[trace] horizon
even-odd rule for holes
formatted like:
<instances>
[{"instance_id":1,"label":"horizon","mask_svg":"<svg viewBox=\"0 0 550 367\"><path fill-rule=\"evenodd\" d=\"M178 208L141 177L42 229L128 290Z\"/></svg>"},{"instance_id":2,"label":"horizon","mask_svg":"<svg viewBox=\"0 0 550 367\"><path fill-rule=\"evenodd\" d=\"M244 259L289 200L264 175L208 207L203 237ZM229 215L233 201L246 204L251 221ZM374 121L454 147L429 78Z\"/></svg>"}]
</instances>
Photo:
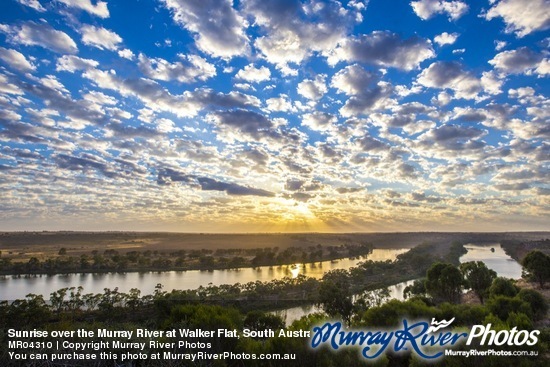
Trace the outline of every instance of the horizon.
<instances>
[{"instance_id":1,"label":"horizon","mask_svg":"<svg viewBox=\"0 0 550 367\"><path fill-rule=\"evenodd\" d=\"M549 41L550 14L545 0L509 0L472 2L428 0L390 2L378 0L240 0L185 1L181 0L116 1L64 0L7 0L0 3L0 231L133 231L179 233L485 233L550 231Z\"/></svg>"},{"instance_id":2,"label":"horizon","mask_svg":"<svg viewBox=\"0 0 550 367\"><path fill-rule=\"evenodd\" d=\"M127 230L23 230L19 231L0 231L2 233L16 234L23 233L135 233L152 234L156 233L163 234L182 234L205 235L273 235L277 234L288 235L305 234L333 235L353 234L357 235L364 234L439 234L451 234L455 233L460 234L493 234L506 233L510 234L517 233L546 233L550 234L550 230L538 230L516 231L399 231L377 232L188 232L166 231L149 231Z\"/></svg>"}]
</instances>

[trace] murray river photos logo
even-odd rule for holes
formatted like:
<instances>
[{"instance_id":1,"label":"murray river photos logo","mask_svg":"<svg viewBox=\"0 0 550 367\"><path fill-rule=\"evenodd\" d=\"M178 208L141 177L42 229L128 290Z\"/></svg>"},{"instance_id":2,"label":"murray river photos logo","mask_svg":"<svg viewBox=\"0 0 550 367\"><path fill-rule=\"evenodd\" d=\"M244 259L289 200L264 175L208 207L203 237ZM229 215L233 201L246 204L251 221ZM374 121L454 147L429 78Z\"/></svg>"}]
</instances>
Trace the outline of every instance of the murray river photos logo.
<instances>
[{"instance_id":1,"label":"murray river photos logo","mask_svg":"<svg viewBox=\"0 0 550 367\"><path fill-rule=\"evenodd\" d=\"M369 359L375 359L387 351L399 352L404 351L412 351L422 358L431 360L439 358L445 354L445 350L459 344L471 345L474 341L483 346L520 346L524 345L531 346L537 344L540 331L536 330L528 331L515 328L508 330L491 330L491 324L483 325L474 325L469 332L454 332L446 330L455 319L437 321L433 318L431 323L424 321L410 322L406 319L403 320L400 328L383 330L345 330L340 322L328 322L321 326L314 326L310 345L314 349L325 345L335 350L347 347L359 347L364 358Z\"/></svg>"}]
</instances>

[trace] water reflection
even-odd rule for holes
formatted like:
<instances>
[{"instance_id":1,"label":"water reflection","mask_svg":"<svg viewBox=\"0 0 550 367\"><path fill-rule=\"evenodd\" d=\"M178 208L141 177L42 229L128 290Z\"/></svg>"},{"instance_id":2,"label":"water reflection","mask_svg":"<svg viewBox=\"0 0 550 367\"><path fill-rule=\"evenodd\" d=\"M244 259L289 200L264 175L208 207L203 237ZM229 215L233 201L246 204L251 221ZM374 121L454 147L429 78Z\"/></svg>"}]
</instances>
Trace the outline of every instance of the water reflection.
<instances>
[{"instance_id":1,"label":"water reflection","mask_svg":"<svg viewBox=\"0 0 550 367\"><path fill-rule=\"evenodd\" d=\"M324 312L321 308L316 305L303 305L273 312L275 314L279 316L284 320L286 325L290 325L294 321L300 319L300 318L309 314L319 312ZM389 293L389 300L394 299L400 300L404 300L403 295L403 290L408 286L413 284L414 280L410 280L396 284L392 286L388 287Z\"/></svg>"},{"instance_id":2,"label":"water reflection","mask_svg":"<svg viewBox=\"0 0 550 367\"><path fill-rule=\"evenodd\" d=\"M463 246L469 251L459 259L461 263L472 261L483 261L487 267L495 271L498 276L515 279L521 278L522 272L522 266L505 253L500 244L496 243L497 244L482 245L468 244Z\"/></svg>"},{"instance_id":3,"label":"water reflection","mask_svg":"<svg viewBox=\"0 0 550 367\"><path fill-rule=\"evenodd\" d=\"M195 289L210 283L214 285L245 283L256 281L264 282L291 276L296 278L300 273L314 278L320 278L328 271L338 269L348 269L367 259L379 261L395 260L396 256L407 251L407 249L376 249L367 257L319 262L315 264L299 264L250 268L207 271L187 271L112 273L70 274L25 278L9 276L0 279L0 299L11 300L23 298L29 293L40 294L48 297L53 292L61 288L82 286L85 293L102 293L106 287L112 289L116 287L122 292L127 292L133 288L141 289L142 294L152 294L156 285L160 282L168 292L173 289Z\"/></svg>"}]
</instances>

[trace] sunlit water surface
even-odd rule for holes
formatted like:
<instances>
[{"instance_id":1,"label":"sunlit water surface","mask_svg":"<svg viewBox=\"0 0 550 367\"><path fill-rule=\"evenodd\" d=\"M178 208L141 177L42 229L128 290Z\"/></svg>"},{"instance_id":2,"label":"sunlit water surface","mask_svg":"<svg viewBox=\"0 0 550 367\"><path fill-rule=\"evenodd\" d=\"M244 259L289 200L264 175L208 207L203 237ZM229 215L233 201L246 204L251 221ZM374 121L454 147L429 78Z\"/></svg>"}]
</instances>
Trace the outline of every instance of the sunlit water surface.
<instances>
[{"instance_id":1,"label":"sunlit water surface","mask_svg":"<svg viewBox=\"0 0 550 367\"><path fill-rule=\"evenodd\" d=\"M25 276L10 276L0 277L0 300L7 300L20 299L31 293L41 295L48 299L51 293L65 287L84 287L84 293L103 293L105 288L113 289L117 287L120 292L127 292L133 288L141 289L142 294L152 294L157 284L162 284L167 292L176 289L182 290L195 289L201 286L243 283L258 281L264 282L287 277L296 277L300 274L319 279L326 272L337 269L348 269L367 259L375 261L395 260L396 256L407 251L407 249L374 249L372 253L366 257L328 261L304 264L295 264L279 266L265 266L254 268L246 268L227 270L199 271L134 272L124 273L101 273Z\"/></svg>"}]
</instances>

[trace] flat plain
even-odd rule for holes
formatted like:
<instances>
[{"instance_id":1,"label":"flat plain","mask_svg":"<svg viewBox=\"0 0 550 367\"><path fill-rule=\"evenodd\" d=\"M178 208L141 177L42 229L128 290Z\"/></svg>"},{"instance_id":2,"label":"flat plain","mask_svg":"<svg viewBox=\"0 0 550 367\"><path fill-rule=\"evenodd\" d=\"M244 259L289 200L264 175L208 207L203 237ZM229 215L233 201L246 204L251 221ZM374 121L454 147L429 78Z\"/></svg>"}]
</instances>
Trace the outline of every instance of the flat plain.
<instances>
[{"instance_id":1,"label":"flat plain","mask_svg":"<svg viewBox=\"0 0 550 367\"><path fill-rule=\"evenodd\" d=\"M180 250L250 249L276 247L280 249L295 247L305 250L313 246L338 246L371 243L378 249L410 248L425 242L439 245L436 248L446 252L451 243L456 241L464 243L497 243L503 240L533 241L550 237L550 232L501 232L489 233L441 232L358 233L262 233L242 234L220 233L183 233L161 232L84 232L61 231L54 232L46 231L42 232L0 232L0 250L3 257L9 257L15 260L24 260L31 257L48 258L57 255L61 248L65 248L67 255L77 256L95 251L101 252L112 249L122 253L133 251L157 251L161 253L169 253Z\"/></svg>"}]
</instances>

